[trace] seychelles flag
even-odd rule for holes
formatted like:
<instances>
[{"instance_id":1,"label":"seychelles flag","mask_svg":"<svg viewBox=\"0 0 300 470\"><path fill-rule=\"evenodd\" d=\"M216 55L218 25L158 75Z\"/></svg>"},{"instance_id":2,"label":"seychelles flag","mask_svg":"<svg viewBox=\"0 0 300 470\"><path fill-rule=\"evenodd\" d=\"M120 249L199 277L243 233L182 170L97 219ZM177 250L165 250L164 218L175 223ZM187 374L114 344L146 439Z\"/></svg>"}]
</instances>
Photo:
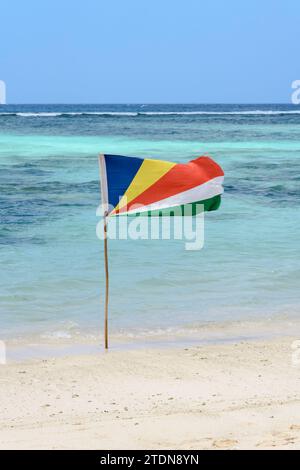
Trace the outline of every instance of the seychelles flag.
<instances>
[{"instance_id":1,"label":"seychelles flag","mask_svg":"<svg viewBox=\"0 0 300 470\"><path fill-rule=\"evenodd\" d=\"M223 187L224 172L221 167L209 157L201 156L187 163L174 163L160 160L104 154L99 156L101 175L102 204L107 208L106 212L108 216L129 215L161 216L166 215L195 215L199 212L217 210L220 204Z\"/></svg>"}]
</instances>

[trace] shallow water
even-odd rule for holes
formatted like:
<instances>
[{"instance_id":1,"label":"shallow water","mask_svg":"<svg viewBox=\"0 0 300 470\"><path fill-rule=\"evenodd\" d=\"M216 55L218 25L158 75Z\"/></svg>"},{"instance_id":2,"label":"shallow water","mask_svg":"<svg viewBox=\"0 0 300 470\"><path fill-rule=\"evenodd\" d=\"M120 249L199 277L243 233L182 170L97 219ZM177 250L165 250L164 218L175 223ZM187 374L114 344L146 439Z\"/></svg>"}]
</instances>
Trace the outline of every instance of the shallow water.
<instances>
[{"instance_id":1,"label":"shallow water","mask_svg":"<svg viewBox=\"0 0 300 470\"><path fill-rule=\"evenodd\" d=\"M110 300L111 329L116 333L154 332L172 327L191 326L206 323L286 316L299 316L300 246L299 228L300 212L300 108L290 105L215 106L203 105L145 105L27 106L0 106L0 264L0 320L2 336L26 335L33 332L75 335L94 328L102 329L104 283L102 242L96 238L96 208L100 201L97 156L99 152L144 156L184 162L204 153L210 154L224 169L226 177L223 201L219 210L205 216L205 247L199 252L185 252L183 241L109 241L111 291Z\"/></svg>"}]
</instances>

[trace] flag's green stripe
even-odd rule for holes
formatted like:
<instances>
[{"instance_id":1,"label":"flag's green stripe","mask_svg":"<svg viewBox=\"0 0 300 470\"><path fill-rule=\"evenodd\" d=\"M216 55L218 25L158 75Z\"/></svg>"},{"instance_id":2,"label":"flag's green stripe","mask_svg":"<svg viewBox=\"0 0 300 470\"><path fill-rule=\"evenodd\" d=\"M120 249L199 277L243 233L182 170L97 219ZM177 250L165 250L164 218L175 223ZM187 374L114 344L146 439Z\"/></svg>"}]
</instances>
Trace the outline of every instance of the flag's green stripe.
<instances>
[{"instance_id":1,"label":"flag's green stripe","mask_svg":"<svg viewBox=\"0 0 300 470\"><path fill-rule=\"evenodd\" d=\"M185 204L178 206L157 210L130 214L125 212L124 215L131 216L187 216L196 215L204 211L211 211L216 210L219 208L221 201L221 196L217 195L209 199L201 201ZM124 214L119 214L122 216Z\"/></svg>"}]
</instances>

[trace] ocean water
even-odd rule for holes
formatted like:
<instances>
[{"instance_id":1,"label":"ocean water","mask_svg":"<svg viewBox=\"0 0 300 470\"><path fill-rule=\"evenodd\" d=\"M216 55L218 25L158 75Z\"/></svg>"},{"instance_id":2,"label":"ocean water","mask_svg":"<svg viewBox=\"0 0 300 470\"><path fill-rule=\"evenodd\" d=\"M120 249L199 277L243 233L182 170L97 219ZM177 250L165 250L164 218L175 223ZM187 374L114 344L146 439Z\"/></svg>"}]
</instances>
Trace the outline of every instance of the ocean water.
<instances>
[{"instance_id":1,"label":"ocean water","mask_svg":"<svg viewBox=\"0 0 300 470\"><path fill-rule=\"evenodd\" d=\"M99 152L158 158L182 163L203 154L210 154L225 170L225 191L220 209L205 216L205 245L201 251L186 252L182 241L109 240L110 286L110 326L112 331L125 335L140 334L186 327L195 327L212 322L228 322L278 318L299 318L300 252L300 107L289 105L16 105L0 107L0 325L2 338L33 334L77 335L102 330L104 292L103 244L96 236L96 210L100 200L97 156Z\"/></svg>"}]
</instances>

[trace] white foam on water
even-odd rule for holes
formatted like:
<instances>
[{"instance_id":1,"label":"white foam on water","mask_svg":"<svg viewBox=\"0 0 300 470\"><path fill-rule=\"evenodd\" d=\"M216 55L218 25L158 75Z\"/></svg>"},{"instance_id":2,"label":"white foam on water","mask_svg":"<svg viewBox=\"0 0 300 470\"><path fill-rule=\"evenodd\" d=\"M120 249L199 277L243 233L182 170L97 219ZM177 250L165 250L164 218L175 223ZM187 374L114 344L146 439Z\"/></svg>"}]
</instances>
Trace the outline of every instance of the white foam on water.
<instances>
[{"instance_id":1,"label":"white foam on water","mask_svg":"<svg viewBox=\"0 0 300 470\"><path fill-rule=\"evenodd\" d=\"M8 116L31 117L48 117L71 116L122 116L135 117L143 115L148 116L168 116L177 115L175 116L186 115L217 115L221 116L232 115L243 115L241 116L253 115L257 116L262 115L296 115L300 114L300 110L260 110L250 110L248 111L194 111L166 111L128 112L114 112L108 111L96 112L39 112L35 113L31 112L6 112L0 113L0 116Z\"/></svg>"}]
</instances>

